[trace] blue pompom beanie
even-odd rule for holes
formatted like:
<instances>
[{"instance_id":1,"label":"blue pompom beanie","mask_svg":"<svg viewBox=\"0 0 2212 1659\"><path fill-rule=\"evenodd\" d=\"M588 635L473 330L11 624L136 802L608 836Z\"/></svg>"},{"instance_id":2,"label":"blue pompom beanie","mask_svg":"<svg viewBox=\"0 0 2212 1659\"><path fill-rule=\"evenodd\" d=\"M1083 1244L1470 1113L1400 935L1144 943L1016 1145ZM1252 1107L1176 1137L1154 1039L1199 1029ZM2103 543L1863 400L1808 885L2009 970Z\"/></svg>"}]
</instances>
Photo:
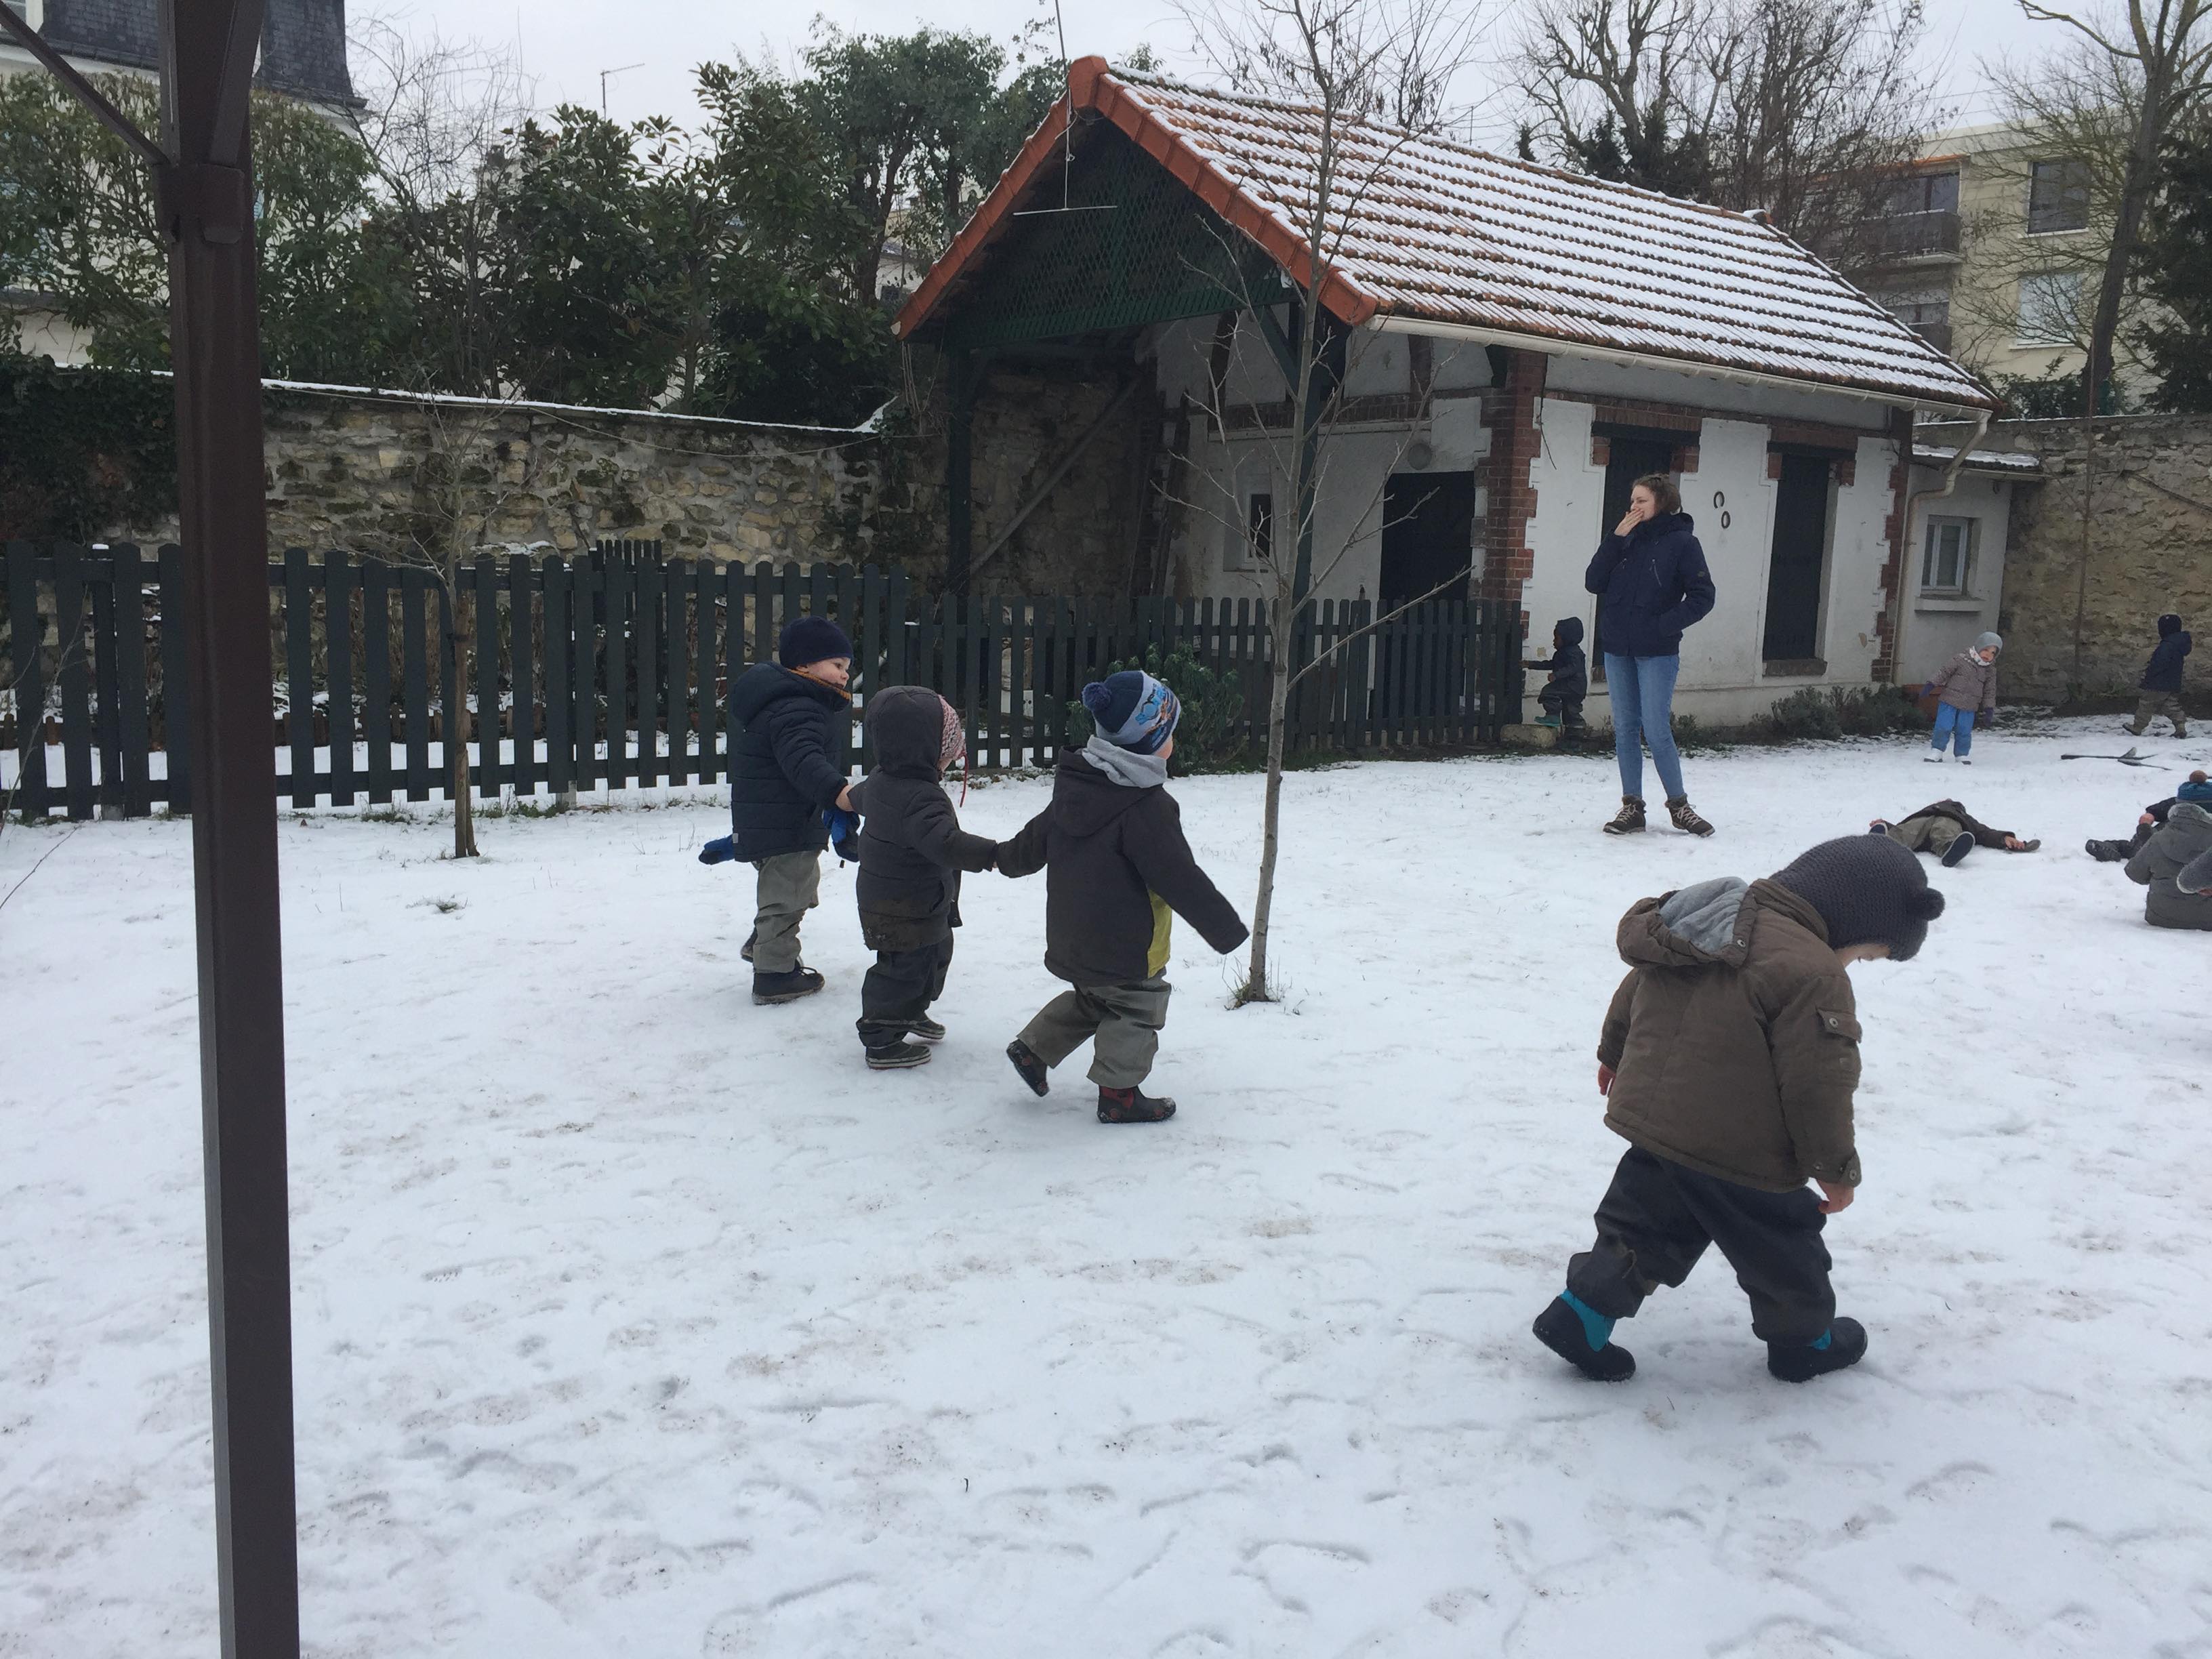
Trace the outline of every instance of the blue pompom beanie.
<instances>
[{"instance_id":1,"label":"blue pompom beanie","mask_svg":"<svg viewBox=\"0 0 2212 1659\"><path fill-rule=\"evenodd\" d=\"M1158 753L1172 735L1180 715L1179 700L1169 687L1142 671L1127 670L1109 675L1105 680L1085 685L1081 696L1100 733L1115 746L1147 755Z\"/></svg>"},{"instance_id":2,"label":"blue pompom beanie","mask_svg":"<svg viewBox=\"0 0 2212 1659\"><path fill-rule=\"evenodd\" d=\"M800 615L787 623L780 634L777 655L783 667L794 671L820 661L841 657L850 659L854 653L851 640L835 621L810 615Z\"/></svg>"}]
</instances>

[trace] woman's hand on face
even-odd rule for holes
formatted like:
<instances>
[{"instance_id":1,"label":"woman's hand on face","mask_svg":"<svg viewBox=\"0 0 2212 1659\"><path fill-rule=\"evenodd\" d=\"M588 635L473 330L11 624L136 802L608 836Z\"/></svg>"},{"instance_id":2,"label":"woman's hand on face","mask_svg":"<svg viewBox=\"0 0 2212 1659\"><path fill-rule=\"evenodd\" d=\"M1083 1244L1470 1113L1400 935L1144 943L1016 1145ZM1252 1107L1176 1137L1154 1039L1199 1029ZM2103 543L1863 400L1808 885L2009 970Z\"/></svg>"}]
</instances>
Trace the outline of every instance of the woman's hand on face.
<instances>
[{"instance_id":1,"label":"woman's hand on face","mask_svg":"<svg viewBox=\"0 0 2212 1659\"><path fill-rule=\"evenodd\" d=\"M1618 524L1614 532L1617 537L1626 537L1637 526L1648 520L1650 515L1648 507L1641 501L1632 502Z\"/></svg>"}]
</instances>

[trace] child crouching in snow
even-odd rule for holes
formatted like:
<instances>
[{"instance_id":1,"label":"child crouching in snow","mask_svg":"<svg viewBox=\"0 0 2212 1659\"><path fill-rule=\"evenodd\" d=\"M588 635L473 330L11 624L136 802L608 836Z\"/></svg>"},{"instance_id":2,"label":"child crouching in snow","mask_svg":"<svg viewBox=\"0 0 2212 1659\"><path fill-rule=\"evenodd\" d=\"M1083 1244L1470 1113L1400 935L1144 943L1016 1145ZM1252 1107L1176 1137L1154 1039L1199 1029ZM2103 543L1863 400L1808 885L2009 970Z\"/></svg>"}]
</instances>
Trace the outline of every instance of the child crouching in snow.
<instances>
[{"instance_id":1,"label":"child crouching in snow","mask_svg":"<svg viewBox=\"0 0 2212 1659\"><path fill-rule=\"evenodd\" d=\"M1618 945L1630 969L1606 1016L1597 1055L1607 1126L1631 1143L1596 1212L1595 1243L1570 1259L1565 1290L1534 1322L1534 1335L1593 1380L1626 1380L1635 1361L1610 1335L1658 1285L1680 1286L1709 1243L1717 1245L1750 1298L1753 1334L1767 1343L1770 1373L1797 1382L1856 1364L1868 1346L1862 1324L1836 1316L1824 1218L1850 1206L1861 1179L1851 1107L1860 1073L1859 1026L1846 968L1859 960L1910 960L1945 905L1912 853L1888 837L1862 835L1821 842L1767 880L1717 879L1635 904L1620 924Z\"/></svg>"},{"instance_id":2,"label":"child crouching in snow","mask_svg":"<svg viewBox=\"0 0 2212 1659\"><path fill-rule=\"evenodd\" d=\"M946 1035L943 1026L928 1017L928 1009L943 991L952 954L961 872L989 870L1000 851L998 843L963 831L941 781L945 771L965 750L957 712L933 690L898 685L869 697L863 719L877 757L877 769L851 791L852 807L862 815L855 892L865 944L878 954L864 979L857 1030L871 1070L900 1069L926 1064L931 1051L908 1037L935 1043Z\"/></svg>"},{"instance_id":3,"label":"child crouching in snow","mask_svg":"<svg viewBox=\"0 0 2212 1659\"><path fill-rule=\"evenodd\" d=\"M1184 916L1218 951L1233 951L1249 933L1233 908L1196 864L1164 784L1180 705L1170 688L1139 671L1125 671L1085 687L1082 696L1097 728L1083 748L1060 753L1050 804L1000 850L999 870L1012 878L1048 870L1046 969L1071 986L1037 1013L1006 1050L1017 1071L1037 1096L1048 1092L1048 1072L1086 1040L1095 1040L1090 1078L1099 1085L1097 1120L1108 1123L1158 1122L1174 1115L1175 1101L1144 1094L1172 988L1163 976L1170 954L1170 913Z\"/></svg>"}]
</instances>

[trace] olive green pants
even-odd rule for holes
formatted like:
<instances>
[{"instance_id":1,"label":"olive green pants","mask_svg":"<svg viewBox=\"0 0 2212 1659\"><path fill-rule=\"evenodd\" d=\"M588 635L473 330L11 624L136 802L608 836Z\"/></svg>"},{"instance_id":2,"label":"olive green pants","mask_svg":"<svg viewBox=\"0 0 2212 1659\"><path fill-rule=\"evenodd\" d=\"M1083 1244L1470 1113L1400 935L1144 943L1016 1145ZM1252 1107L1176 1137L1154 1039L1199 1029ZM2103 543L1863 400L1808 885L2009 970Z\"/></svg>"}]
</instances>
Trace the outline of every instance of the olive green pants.
<instances>
[{"instance_id":1,"label":"olive green pants","mask_svg":"<svg viewBox=\"0 0 2212 1659\"><path fill-rule=\"evenodd\" d=\"M2136 715L2129 728L2131 733L2140 736L2147 732L2154 719L2162 712L2172 720L2173 737L2179 738L2186 735L2187 718L2178 693L2160 691L2147 691L2141 694Z\"/></svg>"},{"instance_id":2,"label":"olive green pants","mask_svg":"<svg viewBox=\"0 0 2212 1659\"><path fill-rule=\"evenodd\" d=\"M1930 853L1940 858L1965 831L1955 821L1945 817L1913 817L1891 827L1889 833L1892 838L1912 851Z\"/></svg>"},{"instance_id":3,"label":"olive green pants","mask_svg":"<svg viewBox=\"0 0 2212 1659\"><path fill-rule=\"evenodd\" d=\"M756 974L783 974L793 970L800 963L799 927L806 911L818 904L821 854L816 851L781 854L754 861L758 873L753 963Z\"/></svg>"},{"instance_id":4,"label":"olive green pants","mask_svg":"<svg viewBox=\"0 0 2212 1659\"><path fill-rule=\"evenodd\" d=\"M1128 1089L1139 1085L1151 1073L1172 988L1165 978L1157 976L1133 983L1102 986L1072 986L1048 1003L1019 1033L1019 1039L1050 1067L1057 1065L1085 1041L1093 1040L1094 1054L1088 1076L1103 1088Z\"/></svg>"}]
</instances>

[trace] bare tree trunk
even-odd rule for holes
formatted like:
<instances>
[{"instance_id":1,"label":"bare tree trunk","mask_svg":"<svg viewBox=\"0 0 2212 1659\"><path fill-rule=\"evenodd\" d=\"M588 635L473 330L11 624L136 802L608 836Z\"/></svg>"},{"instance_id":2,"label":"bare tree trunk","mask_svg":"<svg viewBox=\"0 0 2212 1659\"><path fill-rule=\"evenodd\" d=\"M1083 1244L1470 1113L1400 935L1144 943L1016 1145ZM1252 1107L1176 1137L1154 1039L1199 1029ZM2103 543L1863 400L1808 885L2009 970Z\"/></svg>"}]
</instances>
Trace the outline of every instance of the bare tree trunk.
<instances>
[{"instance_id":1,"label":"bare tree trunk","mask_svg":"<svg viewBox=\"0 0 2212 1659\"><path fill-rule=\"evenodd\" d=\"M1250 953L1246 981L1237 994L1238 1003L1274 1000L1274 992L1269 980L1267 954L1279 842L1279 816L1286 738L1287 708L1291 677L1290 641L1295 631L1277 620L1271 628L1272 643L1261 859L1253 915ZM1292 614L1291 606L1278 605L1276 617L1288 619Z\"/></svg>"}]
</instances>

